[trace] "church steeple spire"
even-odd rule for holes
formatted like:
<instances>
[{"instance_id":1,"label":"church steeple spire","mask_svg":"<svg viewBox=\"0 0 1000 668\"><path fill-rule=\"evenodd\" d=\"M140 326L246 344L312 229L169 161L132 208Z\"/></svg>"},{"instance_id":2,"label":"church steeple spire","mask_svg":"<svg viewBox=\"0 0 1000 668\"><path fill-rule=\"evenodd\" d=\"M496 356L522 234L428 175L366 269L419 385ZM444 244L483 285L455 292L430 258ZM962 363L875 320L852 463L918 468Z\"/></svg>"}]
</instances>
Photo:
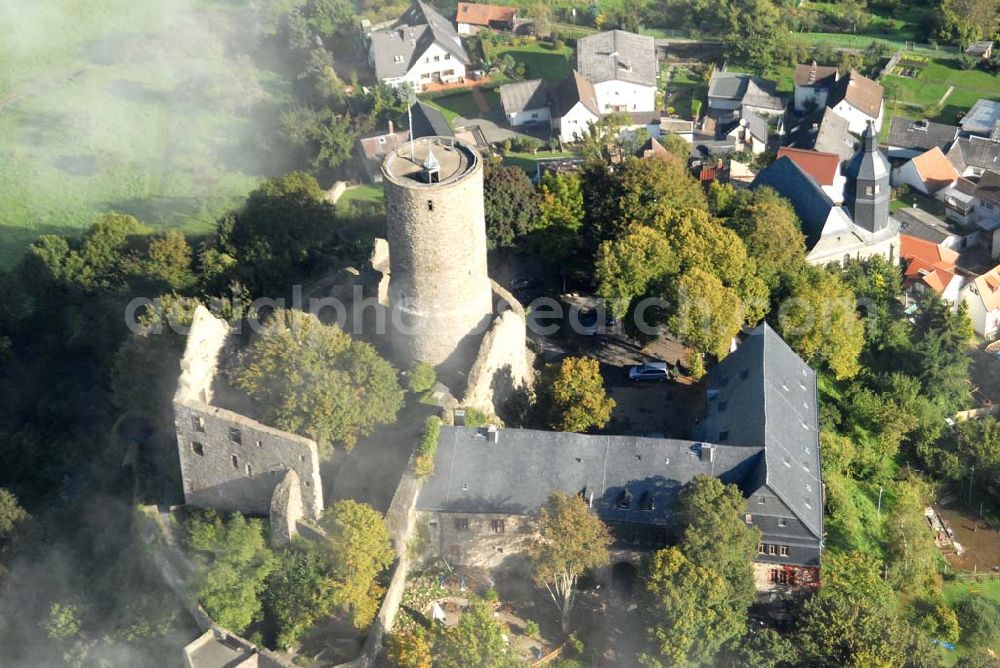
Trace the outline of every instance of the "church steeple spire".
<instances>
[{"instance_id":1,"label":"church steeple spire","mask_svg":"<svg viewBox=\"0 0 1000 668\"><path fill-rule=\"evenodd\" d=\"M863 136L862 148L849 163L847 171L848 187L846 200L850 208L855 224L872 233L878 232L886 227L889 221L890 173L888 162L878 148L874 125L870 120Z\"/></svg>"}]
</instances>

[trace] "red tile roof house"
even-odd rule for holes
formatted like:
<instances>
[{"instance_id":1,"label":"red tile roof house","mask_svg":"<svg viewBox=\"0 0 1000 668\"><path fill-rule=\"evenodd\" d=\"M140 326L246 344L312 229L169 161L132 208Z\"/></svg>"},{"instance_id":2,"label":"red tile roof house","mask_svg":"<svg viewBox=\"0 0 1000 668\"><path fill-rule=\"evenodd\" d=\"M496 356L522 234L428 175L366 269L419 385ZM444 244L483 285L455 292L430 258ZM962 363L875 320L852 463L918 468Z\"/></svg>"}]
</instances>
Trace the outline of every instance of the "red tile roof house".
<instances>
[{"instance_id":1,"label":"red tile roof house","mask_svg":"<svg viewBox=\"0 0 1000 668\"><path fill-rule=\"evenodd\" d=\"M842 172L840 157L836 154L796 148L783 147L778 150L777 158L787 157L797 164L802 170L811 176L822 189L831 199L835 205L843 205L846 177Z\"/></svg>"},{"instance_id":2,"label":"red tile roof house","mask_svg":"<svg viewBox=\"0 0 1000 668\"><path fill-rule=\"evenodd\" d=\"M961 176L939 147L936 146L905 162L896 172L893 185L906 185L926 195L935 195L940 191L953 185Z\"/></svg>"},{"instance_id":3,"label":"red tile roof house","mask_svg":"<svg viewBox=\"0 0 1000 668\"><path fill-rule=\"evenodd\" d=\"M965 279L956 268L959 253L933 242L904 234L900 236L900 255L904 268L903 286L908 299L932 292L955 306L959 303Z\"/></svg>"},{"instance_id":4,"label":"red tile roof house","mask_svg":"<svg viewBox=\"0 0 1000 668\"><path fill-rule=\"evenodd\" d=\"M517 20L517 10L513 7L463 2L459 2L456 11L456 22L458 35L472 35L484 28L499 30L512 30Z\"/></svg>"}]
</instances>

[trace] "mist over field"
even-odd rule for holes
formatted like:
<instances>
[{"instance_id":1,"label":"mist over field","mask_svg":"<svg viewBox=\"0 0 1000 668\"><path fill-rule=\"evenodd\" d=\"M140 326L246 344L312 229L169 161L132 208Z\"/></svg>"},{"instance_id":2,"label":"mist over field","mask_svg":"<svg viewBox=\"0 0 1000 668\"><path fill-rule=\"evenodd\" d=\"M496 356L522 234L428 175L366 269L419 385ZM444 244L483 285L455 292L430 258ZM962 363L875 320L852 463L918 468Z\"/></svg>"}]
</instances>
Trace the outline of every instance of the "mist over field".
<instances>
[{"instance_id":1,"label":"mist over field","mask_svg":"<svg viewBox=\"0 0 1000 668\"><path fill-rule=\"evenodd\" d=\"M49 233L73 233L88 226L100 213L110 210L133 214L154 228L179 227L189 232L207 232L221 212L239 202L262 177L288 171L291 159L274 140L280 107L290 93L287 78L255 62L254 12L246 4L211 0L48 0L44 2L0 0L0 209L0 267L10 266L35 237Z\"/></svg>"}]
</instances>

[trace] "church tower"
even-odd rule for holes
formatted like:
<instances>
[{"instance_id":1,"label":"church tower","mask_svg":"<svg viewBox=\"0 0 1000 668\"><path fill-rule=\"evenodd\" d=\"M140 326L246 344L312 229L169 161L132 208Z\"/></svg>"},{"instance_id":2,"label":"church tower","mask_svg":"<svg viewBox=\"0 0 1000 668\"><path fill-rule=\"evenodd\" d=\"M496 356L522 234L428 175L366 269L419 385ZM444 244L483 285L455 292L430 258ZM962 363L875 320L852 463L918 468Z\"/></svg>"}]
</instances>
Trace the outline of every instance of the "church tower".
<instances>
[{"instance_id":1,"label":"church tower","mask_svg":"<svg viewBox=\"0 0 1000 668\"><path fill-rule=\"evenodd\" d=\"M871 233L876 233L886 228L889 222L890 180L890 169L887 159L878 149L874 125L870 121L863 137L863 147L850 161L847 170L848 185L845 199L849 207L855 224Z\"/></svg>"}]
</instances>

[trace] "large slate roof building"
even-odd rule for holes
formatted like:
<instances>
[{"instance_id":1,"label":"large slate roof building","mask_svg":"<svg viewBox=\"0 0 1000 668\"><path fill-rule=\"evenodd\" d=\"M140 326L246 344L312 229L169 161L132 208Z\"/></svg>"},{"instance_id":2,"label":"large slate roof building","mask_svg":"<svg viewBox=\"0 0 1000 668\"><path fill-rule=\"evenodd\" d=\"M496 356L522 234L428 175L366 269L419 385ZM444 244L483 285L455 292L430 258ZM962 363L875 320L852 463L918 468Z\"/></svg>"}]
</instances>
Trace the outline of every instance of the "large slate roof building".
<instances>
[{"instance_id":1,"label":"large slate roof building","mask_svg":"<svg viewBox=\"0 0 1000 668\"><path fill-rule=\"evenodd\" d=\"M530 536L530 518L554 491L581 495L613 530L619 554L664 547L673 539L673 510L679 488L699 474L709 475L738 486L747 498L745 521L762 532L755 571L759 591L774 591L816 582L823 543L823 516L816 375L766 323L751 332L737 350L709 372L707 416L695 427L695 441L627 436L594 435L515 429L484 429L459 426L442 428L435 457L435 473L422 485L415 508L429 532L433 553L466 565L493 567L524 548Z\"/></svg>"},{"instance_id":2,"label":"large slate roof building","mask_svg":"<svg viewBox=\"0 0 1000 668\"><path fill-rule=\"evenodd\" d=\"M580 38L577 43L577 70L583 78L593 84L601 114L616 112L646 112L655 110L655 95L659 68L654 38L620 30L611 30Z\"/></svg>"}]
</instances>

